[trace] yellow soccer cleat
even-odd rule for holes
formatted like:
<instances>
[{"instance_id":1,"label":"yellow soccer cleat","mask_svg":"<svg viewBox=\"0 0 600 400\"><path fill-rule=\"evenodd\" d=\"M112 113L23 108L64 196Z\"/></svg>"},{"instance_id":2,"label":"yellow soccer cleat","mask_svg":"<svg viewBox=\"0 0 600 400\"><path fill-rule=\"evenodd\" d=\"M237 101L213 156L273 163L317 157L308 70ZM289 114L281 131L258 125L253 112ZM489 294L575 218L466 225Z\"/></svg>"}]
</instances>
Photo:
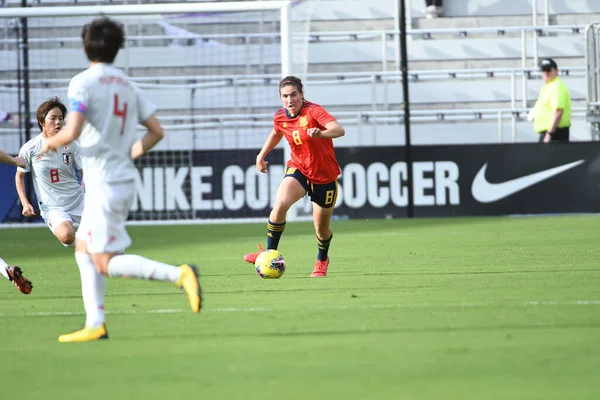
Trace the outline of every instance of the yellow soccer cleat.
<instances>
[{"instance_id":1,"label":"yellow soccer cleat","mask_svg":"<svg viewBox=\"0 0 600 400\"><path fill-rule=\"evenodd\" d=\"M105 323L101 327L97 328L88 328L87 326L82 329L72 333L59 336L58 341L63 343L70 342L82 342L93 341L103 339L108 339L108 334Z\"/></svg>"},{"instance_id":2,"label":"yellow soccer cleat","mask_svg":"<svg viewBox=\"0 0 600 400\"><path fill-rule=\"evenodd\" d=\"M202 293L199 281L199 275L197 267L193 265L184 264L179 267L182 269L182 275L180 279L176 284L176 285L184 290L188 297L192 310L197 313L201 308Z\"/></svg>"}]
</instances>

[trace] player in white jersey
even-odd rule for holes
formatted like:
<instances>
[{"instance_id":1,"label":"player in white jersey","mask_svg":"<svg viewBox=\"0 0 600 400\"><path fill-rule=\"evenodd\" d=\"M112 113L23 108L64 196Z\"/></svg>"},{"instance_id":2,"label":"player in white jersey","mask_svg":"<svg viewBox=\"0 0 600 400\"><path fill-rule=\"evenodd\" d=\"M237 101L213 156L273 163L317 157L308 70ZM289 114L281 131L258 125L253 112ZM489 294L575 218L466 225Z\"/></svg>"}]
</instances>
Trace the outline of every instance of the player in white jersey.
<instances>
[{"instance_id":1,"label":"player in white jersey","mask_svg":"<svg viewBox=\"0 0 600 400\"><path fill-rule=\"evenodd\" d=\"M22 271L20 267L16 266L9 266L0 256L0 273L15 285L16 289L25 294L31 293L32 287L32 283L22 275ZM21 157L13 157L7 154L2 150L0 150L0 162L19 167L25 166L25 160Z\"/></svg>"},{"instance_id":2,"label":"player in white jersey","mask_svg":"<svg viewBox=\"0 0 600 400\"><path fill-rule=\"evenodd\" d=\"M37 109L36 116L41 133L24 144L19 152L19 156L24 158L26 164L24 168L18 168L15 177L16 188L23 208L22 214L27 217L35 215L34 207L29 203L25 189L24 174L31 172L35 191L41 215L53 233L64 246L75 247L75 232L74 223L79 223L83 212L84 188L79 184L75 169L77 167L82 175L79 143L74 142L62 147L58 151L40 155L40 149L44 138L48 138L58 133L62 127L67 110L65 106L57 97L53 97L41 104Z\"/></svg>"},{"instance_id":3,"label":"player in white jersey","mask_svg":"<svg viewBox=\"0 0 600 400\"><path fill-rule=\"evenodd\" d=\"M135 196L135 180L137 173L133 160L147 152L163 138L163 130L154 113L155 109L146 99L125 73L111 65L125 40L123 26L102 16L83 27L82 34L84 49L91 66L73 78L69 84L68 93L70 105L66 126L56 135L43 141L41 152L58 151L64 146L78 139L80 143L86 191L83 214L77 234L75 257L80 270L86 321L84 329L59 337L59 342L79 342L108 338L104 315L105 275L112 277L124 277L168 281L185 290L194 313L201 309L201 293L197 267L185 264L178 267L130 254L117 254L131 245L131 240L124 226ZM136 128L138 121L148 130L141 139L137 140Z\"/></svg>"}]
</instances>

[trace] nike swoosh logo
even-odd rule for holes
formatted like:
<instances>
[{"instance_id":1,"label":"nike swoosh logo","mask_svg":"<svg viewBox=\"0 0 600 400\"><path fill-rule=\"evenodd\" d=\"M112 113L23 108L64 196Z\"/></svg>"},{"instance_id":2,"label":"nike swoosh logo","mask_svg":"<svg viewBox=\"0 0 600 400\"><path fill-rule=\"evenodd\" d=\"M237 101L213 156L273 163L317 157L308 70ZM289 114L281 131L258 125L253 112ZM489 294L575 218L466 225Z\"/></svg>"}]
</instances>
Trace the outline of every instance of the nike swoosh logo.
<instances>
[{"instance_id":1,"label":"nike swoosh logo","mask_svg":"<svg viewBox=\"0 0 600 400\"><path fill-rule=\"evenodd\" d=\"M585 160L580 160L574 162L514 179L500 183L491 183L486 180L485 175L488 163L485 163L474 178L471 189L473 197L478 201L482 203L491 203L505 198L511 195L552 177L575 167L585 162Z\"/></svg>"}]
</instances>

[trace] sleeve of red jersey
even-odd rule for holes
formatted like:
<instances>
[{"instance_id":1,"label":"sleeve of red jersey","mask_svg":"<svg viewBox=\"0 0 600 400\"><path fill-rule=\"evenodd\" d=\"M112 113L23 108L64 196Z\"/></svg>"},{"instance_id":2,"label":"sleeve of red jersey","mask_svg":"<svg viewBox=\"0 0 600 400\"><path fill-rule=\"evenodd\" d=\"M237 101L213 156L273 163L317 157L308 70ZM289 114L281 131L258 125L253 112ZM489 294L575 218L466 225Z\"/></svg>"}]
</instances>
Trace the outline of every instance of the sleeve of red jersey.
<instances>
[{"instance_id":1,"label":"sleeve of red jersey","mask_svg":"<svg viewBox=\"0 0 600 400\"><path fill-rule=\"evenodd\" d=\"M273 120L273 130L277 132L282 132L281 125L281 119L280 114L281 116L281 110L280 110L274 115Z\"/></svg>"},{"instance_id":2,"label":"sleeve of red jersey","mask_svg":"<svg viewBox=\"0 0 600 400\"><path fill-rule=\"evenodd\" d=\"M325 128L326 124L330 122L337 120L331 115L322 107L318 105L315 105L311 110L312 115L314 119L318 122L321 127Z\"/></svg>"}]
</instances>

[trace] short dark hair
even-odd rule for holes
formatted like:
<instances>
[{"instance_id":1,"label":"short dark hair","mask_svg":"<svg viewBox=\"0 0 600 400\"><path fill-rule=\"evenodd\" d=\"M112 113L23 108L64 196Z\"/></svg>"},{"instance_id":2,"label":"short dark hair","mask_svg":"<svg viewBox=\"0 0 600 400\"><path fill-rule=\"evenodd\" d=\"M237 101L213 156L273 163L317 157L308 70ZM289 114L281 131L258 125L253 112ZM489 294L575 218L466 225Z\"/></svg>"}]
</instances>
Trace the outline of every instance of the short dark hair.
<instances>
[{"instance_id":1,"label":"short dark hair","mask_svg":"<svg viewBox=\"0 0 600 400\"><path fill-rule=\"evenodd\" d=\"M43 131L43 124L47 115L51 110L55 108L59 108L62 114L64 121L67 111L66 107L59 98L55 96L55 97L50 98L44 102L40 104L36 112L36 116L38 124L40 131Z\"/></svg>"},{"instance_id":2,"label":"short dark hair","mask_svg":"<svg viewBox=\"0 0 600 400\"><path fill-rule=\"evenodd\" d=\"M289 85L296 86L297 90L301 93L303 93L303 85L301 79L298 78L294 76L287 76L281 80L279 85L279 89Z\"/></svg>"},{"instance_id":3,"label":"short dark hair","mask_svg":"<svg viewBox=\"0 0 600 400\"><path fill-rule=\"evenodd\" d=\"M124 46L125 40L125 34L123 25L106 17L100 17L85 25L82 30L81 37L83 41L84 49L88 59L92 62L96 62L113 63L119 50Z\"/></svg>"}]
</instances>

